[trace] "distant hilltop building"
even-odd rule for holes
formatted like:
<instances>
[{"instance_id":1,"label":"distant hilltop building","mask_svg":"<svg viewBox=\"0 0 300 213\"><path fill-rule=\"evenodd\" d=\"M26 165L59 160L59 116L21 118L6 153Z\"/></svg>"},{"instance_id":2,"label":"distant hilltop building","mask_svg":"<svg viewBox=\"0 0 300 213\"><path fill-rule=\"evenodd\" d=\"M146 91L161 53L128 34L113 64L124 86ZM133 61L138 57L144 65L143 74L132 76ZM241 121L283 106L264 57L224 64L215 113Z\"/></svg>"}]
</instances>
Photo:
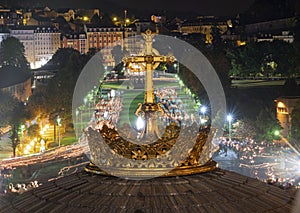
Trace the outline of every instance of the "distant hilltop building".
<instances>
[{"instance_id":1,"label":"distant hilltop building","mask_svg":"<svg viewBox=\"0 0 300 213\"><path fill-rule=\"evenodd\" d=\"M212 30L215 26L220 32L220 34L224 34L231 25L229 25L227 21L218 20L216 17L212 16L206 16L202 17L198 17L198 19L197 20L185 22L178 25L178 29L173 32L178 32L184 35L191 34L201 34L205 35L206 39L206 43L212 43L213 38L212 35Z\"/></svg>"},{"instance_id":2,"label":"distant hilltop building","mask_svg":"<svg viewBox=\"0 0 300 213\"><path fill-rule=\"evenodd\" d=\"M18 38L25 48L25 56L30 65L32 69L38 68L47 63L51 59L54 54L61 46L60 38L61 34L56 28L49 26L43 26L45 27L37 26L17 26L19 27L14 27L10 29L10 35L14 37Z\"/></svg>"},{"instance_id":3,"label":"distant hilltop building","mask_svg":"<svg viewBox=\"0 0 300 213\"><path fill-rule=\"evenodd\" d=\"M262 22L259 22L245 25L245 33L250 34L261 33L268 32L276 30L279 30L288 29L294 26L295 26L296 22L295 16L290 18L280 19Z\"/></svg>"},{"instance_id":4,"label":"distant hilltop building","mask_svg":"<svg viewBox=\"0 0 300 213\"><path fill-rule=\"evenodd\" d=\"M22 24L22 11L20 10L16 10L4 7L5 6L0 5L0 25L5 25L12 26Z\"/></svg>"},{"instance_id":5,"label":"distant hilltop building","mask_svg":"<svg viewBox=\"0 0 300 213\"><path fill-rule=\"evenodd\" d=\"M249 40L253 40L257 42L266 41L273 42L271 41L277 40L281 40L286 42L293 43L294 41L294 35L291 31L292 28L295 27L296 23L296 18L294 17L290 17L292 18L287 18L268 21L249 24L245 25L245 34L247 35L248 39Z\"/></svg>"},{"instance_id":6,"label":"distant hilltop building","mask_svg":"<svg viewBox=\"0 0 300 213\"><path fill-rule=\"evenodd\" d=\"M294 41L294 34L289 31L280 31L282 32L272 33L261 33L256 36L255 40L258 42L266 41L271 42L273 42L275 40L279 40L284 41L289 43L293 43Z\"/></svg>"},{"instance_id":7,"label":"distant hilltop building","mask_svg":"<svg viewBox=\"0 0 300 213\"><path fill-rule=\"evenodd\" d=\"M32 76L30 73L20 69L20 68L12 66L7 66L0 68L0 90L6 92L7 92L21 101L24 102L29 98L31 94Z\"/></svg>"},{"instance_id":8,"label":"distant hilltop building","mask_svg":"<svg viewBox=\"0 0 300 213\"><path fill-rule=\"evenodd\" d=\"M67 8L58 9L56 10L48 8L50 7L46 7L44 8L37 8L27 11L26 10L23 14L23 24L26 25L38 25L33 23L35 22L54 21L57 17L62 17L68 22L76 20L83 20L81 21L89 22L96 13L100 18L101 15L99 9L76 9L78 10Z\"/></svg>"}]
</instances>

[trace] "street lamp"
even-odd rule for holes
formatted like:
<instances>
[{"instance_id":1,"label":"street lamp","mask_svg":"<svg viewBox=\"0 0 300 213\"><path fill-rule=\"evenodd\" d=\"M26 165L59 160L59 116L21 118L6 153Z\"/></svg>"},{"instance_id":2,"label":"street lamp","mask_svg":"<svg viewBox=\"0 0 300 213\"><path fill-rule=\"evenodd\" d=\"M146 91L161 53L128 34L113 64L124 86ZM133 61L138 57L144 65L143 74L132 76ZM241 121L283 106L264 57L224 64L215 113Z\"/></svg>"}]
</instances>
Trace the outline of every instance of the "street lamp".
<instances>
[{"instance_id":1,"label":"street lamp","mask_svg":"<svg viewBox=\"0 0 300 213\"><path fill-rule=\"evenodd\" d=\"M24 145L24 134L25 126L23 123L21 126L22 142L22 148Z\"/></svg>"},{"instance_id":2,"label":"street lamp","mask_svg":"<svg viewBox=\"0 0 300 213\"><path fill-rule=\"evenodd\" d=\"M226 118L228 122L228 126L229 136L230 141L231 139L231 123L233 119L232 115L230 114L228 114Z\"/></svg>"},{"instance_id":3,"label":"street lamp","mask_svg":"<svg viewBox=\"0 0 300 213\"><path fill-rule=\"evenodd\" d=\"M136 123L136 127L138 131L140 131L144 129L145 127L145 122L141 116L138 116Z\"/></svg>"},{"instance_id":4,"label":"street lamp","mask_svg":"<svg viewBox=\"0 0 300 213\"><path fill-rule=\"evenodd\" d=\"M87 109L85 108L89 106L86 106L86 105L88 101L89 100L85 97L83 101L84 101L84 108ZM89 115L89 108L88 111L85 110L85 114L88 113L88 117Z\"/></svg>"},{"instance_id":5,"label":"street lamp","mask_svg":"<svg viewBox=\"0 0 300 213\"><path fill-rule=\"evenodd\" d=\"M279 130L275 130L274 133L275 136L279 136L280 135L280 131Z\"/></svg>"},{"instance_id":6,"label":"street lamp","mask_svg":"<svg viewBox=\"0 0 300 213\"><path fill-rule=\"evenodd\" d=\"M175 62L173 66L174 66L175 69L177 74L178 74L179 70L178 61L177 63Z\"/></svg>"},{"instance_id":7,"label":"street lamp","mask_svg":"<svg viewBox=\"0 0 300 213\"><path fill-rule=\"evenodd\" d=\"M58 129L58 136L59 148L60 146L60 140L61 142L60 137L60 129L61 123L61 119L58 114L56 121L57 121Z\"/></svg>"},{"instance_id":8,"label":"street lamp","mask_svg":"<svg viewBox=\"0 0 300 213\"><path fill-rule=\"evenodd\" d=\"M200 109L200 111L202 114L200 121L201 124L205 123L204 118L204 116L207 110L206 106L202 106Z\"/></svg>"},{"instance_id":9,"label":"street lamp","mask_svg":"<svg viewBox=\"0 0 300 213\"><path fill-rule=\"evenodd\" d=\"M79 111L77 108L75 113L76 115L76 116L74 128L75 128L77 137L78 137L78 122L79 118L78 120Z\"/></svg>"}]
</instances>

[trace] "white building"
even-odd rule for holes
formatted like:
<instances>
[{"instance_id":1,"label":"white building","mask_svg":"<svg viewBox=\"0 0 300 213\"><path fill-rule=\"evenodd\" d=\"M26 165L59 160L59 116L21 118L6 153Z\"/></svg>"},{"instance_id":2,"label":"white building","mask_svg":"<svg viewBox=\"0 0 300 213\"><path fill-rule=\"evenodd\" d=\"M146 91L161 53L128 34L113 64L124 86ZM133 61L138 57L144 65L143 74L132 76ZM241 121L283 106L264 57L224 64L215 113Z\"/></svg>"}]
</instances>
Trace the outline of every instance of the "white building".
<instances>
[{"instance_id":1,"label":"white building","mask_svg":"<svg viewBox=\"0 0 300 213\"><path fill-rule=\"evenodd\" d=\"M30 68L34 69L38 68L45 64L51 59L53 55L60 47L60 37L61 33L57 29L52 27L28 26L23 26L19 27L10 29L10 35L14 37L18 38L25 48L25 56L30 64Z\"/></svg>"},{"instance_id":2,"label":"white building","mask_svg":"<svg viewBox=\"0 0 300 213\"><path fill-rule=\"evenodd\" d=\"M1 42L7 38L7 36L8 38L10 34L8 29L3 25L0 25L0 44L1 46Z\"/></svg>"},{"instance_id":3,"label":"white building","mask_svg":"<svg viewBox=\"0 0 300 213\"><path fill-rule=\"evenodd\" d=\"M282 31L280 35L280 33L274 34L268 33L262 34L264 33L259 34L256 40L258 42L266 41L273 42L275 40L279 40L284 41L289 43L293 43L294 41L294 35L289 31Z\"/></svg>"}]
</instances>

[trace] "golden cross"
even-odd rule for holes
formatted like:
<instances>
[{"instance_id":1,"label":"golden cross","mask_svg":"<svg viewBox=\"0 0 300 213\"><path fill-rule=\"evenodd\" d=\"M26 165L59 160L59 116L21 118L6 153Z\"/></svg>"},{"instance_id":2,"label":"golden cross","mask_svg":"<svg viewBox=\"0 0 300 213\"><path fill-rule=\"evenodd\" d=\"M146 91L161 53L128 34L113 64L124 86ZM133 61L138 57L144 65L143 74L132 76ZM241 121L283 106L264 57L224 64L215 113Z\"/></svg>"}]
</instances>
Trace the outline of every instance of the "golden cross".
<instances>
[{"instance_id":1,"label":"golden cross","mask_svg":"<svg viewBox=\"0 0 300 213\"><path fill-rule=\"evenodd\" d=\"M152 47L153 39L154 35L149 29L144 33L142 34L145 40L145 47L141 54L137 56L126 57L122 60L128 67L128 64L139 64L142 68L142 69L146 71L145 82L145 96L144 103L154 103L154 98L153 77L153 70L158 67L158 65L162 62L172 63L176 60L174 56L168 56L158 55L158 51Z\"/></svg>"}]
</instances>

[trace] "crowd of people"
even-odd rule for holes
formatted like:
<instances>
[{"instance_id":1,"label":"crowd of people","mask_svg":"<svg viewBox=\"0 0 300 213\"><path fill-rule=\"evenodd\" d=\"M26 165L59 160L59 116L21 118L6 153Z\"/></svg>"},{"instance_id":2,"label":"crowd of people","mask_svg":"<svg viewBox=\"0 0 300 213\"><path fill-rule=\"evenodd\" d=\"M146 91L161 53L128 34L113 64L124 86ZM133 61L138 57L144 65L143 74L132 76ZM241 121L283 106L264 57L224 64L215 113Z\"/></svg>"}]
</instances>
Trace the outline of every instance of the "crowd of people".
<instances>
[{"instance_id":1,"label":"crowd of people","mask_svg":"<svg viewBox=\"0 0 300 213\"><path fill-rule=\"evenodd\" d=\"M261 147L257 146L254 142L253 139L245 138L241 140L234 139L230 139L225 137L222 137L217 140L217 144L214 144L219 147L218 152L215 154L224 154L226 157L229 150L234 152L235 154L236 152L237 157L240 158L240 155L243 159L242 154L246 151L248 151L247 154L249 157L253 155L253 151L257 151L260 152Z\"/></svg>"},{"instance_id":2,"label":"crowd of people","mask_svg":"<svg viewBox=\"0 0 300 213\"><path fill-rule=\"evenodd\" d=\"M102 99L96 104L95 111L96 129L102 129L102 128L104 124L112 128L118 122L120 113L122 109L122 103L120 94L119 94L116 96L112 97L108 100Z\"/></svg>"},{"instance_id":3,"label":"crowd of people","mask_svg":"<svg viewBox=\"0 0 300 213\"><path fill-rule=\"evenodd\" d=\"M172 122L173 122L177 123L180 127L183 126L187 126L193 123L198 123L196 117L192 112L189 116L189 114L186 109L187 105L179 98L175 88L159 88L161 89L157 89L155 93L156 97L156 102L162 103L161 104L165 112L163 116L158 118L163 122L168 125Z\"/></svg>"},{"instance_id":4,"label":"crowd of people","mask_svg":"<svg viewBox=\"0 0 300 213\"><path fill-rule=\"evenodd\" d=\"M27 184L16 184L15 186L11 183L10 183L8 188L9 192L21 194L23 194L23 193L35 188L38 188L40 184L39 184L37 180L33 181L26 185ZM7 194L7 191L6 192Z\"/></svg>"},{"instance_id":5,"label":"crowd of people","mask_svg":"<svg viewBox=\"0 0 300 213\"><path fill-rule=\"evenodd\" d=\"M213 155L215 159L230 159L233 166L236 162L238 166L236 171L238 172L242 171L242 168L246 168L254 178L257 178L270 184L278 186L285 189L290 188L300 183L300 178L296 178L297 174L297 170L294 161L297 162L298 157L286 144L258 142L254 140L249 138L239 139L231 139L223 137L215 141L213 145L218 147L217 151Z\"/></svg>"}]
</instances>

